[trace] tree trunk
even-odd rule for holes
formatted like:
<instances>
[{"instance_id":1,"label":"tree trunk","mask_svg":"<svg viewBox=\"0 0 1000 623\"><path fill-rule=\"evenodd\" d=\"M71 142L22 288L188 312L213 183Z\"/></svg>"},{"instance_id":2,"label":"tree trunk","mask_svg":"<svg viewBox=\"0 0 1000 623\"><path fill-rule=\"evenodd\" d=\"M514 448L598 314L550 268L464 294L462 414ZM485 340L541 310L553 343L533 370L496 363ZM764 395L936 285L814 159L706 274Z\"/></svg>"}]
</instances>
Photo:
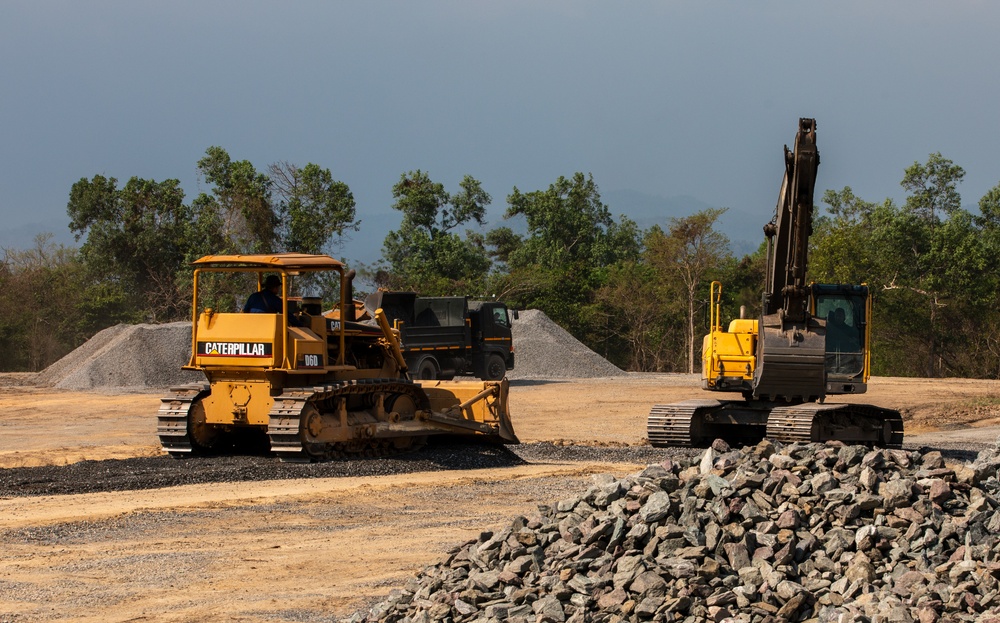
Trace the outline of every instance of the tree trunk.
<instances>
[{"instance_id":1,"label":"tree trunk","mask_svg":"<svg viewBox=\"0 0 1000 623\"><path fill-rule=\"evenodd\" d=\"M694 372L694 363L695 325L694 321L695 305L695 288L689 286L688 307L688 331L687 340L688 372L689 374Z\"/></svg>"}]
</instances>

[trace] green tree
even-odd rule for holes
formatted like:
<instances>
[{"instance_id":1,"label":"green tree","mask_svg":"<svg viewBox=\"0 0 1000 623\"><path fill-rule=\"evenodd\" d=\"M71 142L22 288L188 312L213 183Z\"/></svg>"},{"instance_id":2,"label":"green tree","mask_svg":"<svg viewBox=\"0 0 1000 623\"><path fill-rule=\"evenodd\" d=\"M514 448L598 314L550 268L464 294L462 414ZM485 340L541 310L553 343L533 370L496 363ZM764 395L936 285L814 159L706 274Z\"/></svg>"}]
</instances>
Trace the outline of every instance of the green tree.
<instances>
[{"instance_id":1,"label":"green tree","mask_svg":"<svg viewBox=\"0 0 1000 623\"><path fill-rule=\"evenodd\" d=\"M596 293L596 299L607 315L606 322L612 343L610 348L611 360L627 370L665 372L680 371L677 362L686 345L683 312L678 303L679 299L659 279L653 267L645 262L626 261L613 266L608 272L608 280Z\"/></svg>"},{"instance_id":2,"label":"green tree","mask_svg":"<svg viewBox=\"0 0 1000 623\"><path fill-rule=\"evenodd\" d=\"M71 228L78 240L86 236L80 252L90 278L89 298L95 308L91 313L107 313L109 321L135 319L154 321L177 318L187 305L187 299L179 297L174 276L187 255L191 212L183 202L184 193L175 179L158 182L133 177L119 190L116 179L96 176L90 180L83 178L72 186L67 207Z\"/></svg>"},{"instance_id":3,"label":"green tree","mask_svg":"<svg viewBox=\"0 0 1000 623\"><path fill-rule=\"evenodd\" d=\"M730 259L729 242L728 237L714 229L716 221L726 212L725 208L704 210L687 217L670 219L669 230L665 233L656 226L647 234L645 244L647 261L654 268L657 278L667 283L673 282L681 293L686 306L685 353L687 372L693 373L700 346L699 334L696 330L696 320L700 303L708 299L705 282Z\"/></svg>"},{"instance_id":4,"label":"green tree","mask_svg":"<svg viewBox=\"0 0 1000 623\"><path fill-rule=\"evenodd\" d=\"M330 171L310 162L303 169L286 162L272 164L269 169L271 183L278 200L277 204L281 247L290 251L316 254L326 252L336 236L338 241L350 231L357 231L360 223L356 218L356 205L352 194L346 183L334 180Z\"/></svg>"},{"instance_id":5,"label":"green tree","mask_svg":"<svg viewBox=\"0 0 1000 623\"><path fill-rule=\"evenodd\" d=\"M467 231L464 238L454 230L463 225L474 223L480 226L484 224L486 206L491 202L491 196L482 189L480 182L468 175L463 178L456 193L450 195L440 183L433 182L425 172L417 170L404 173L393 189L393 196L396 200L392 207L403 214L400 228L389 233L383 242L383 257L389 267L378 275L379 284L396 289L412 289L426 295L465 294L482 292L492 262L486 252L484 237L475 231Z\"/></svg>"},{"instance_id":6,"label":"green tree","mask_svg":"<svg viewBox=\"0 0 1000 623\"><path fill-rule=\"evenodd\" d=\"M40 371L82 343L89 335L104 326L90 326L80 310L85 297L85 272L77 249L51 243L51 233L36 237L34 246L25 250L4 249L3 263L0 267L0 369L7 371Z\"/></svg>"},{"instance_id":7,"label":"green tree","mask_svg":"<svg viewBox=\"0 0 1000 623\"><path fill-rule=\"evenodd\" d=\"M527 223L527 235L517 237L509 227L488 233L487 240L493 247L495 256L507 266L510 278L507 283L507 292L514 295L514 302L520 306L540 309L598 352L607 353L601 343L608 339L606 317L596 299L596 293L607 281L610 268L621 262L636 261L639 257L639 234L635 223L624 217L617 221L611 217L610 210L601 200L599 189L592 176L577 172L570 178L560 177L547 189L523 193L515 187L507 199L508 205L504 219L523 217Z\"/></svg>"},{"instance_id":8,"label":"green tree","mask_svg":"<svg viewBox=\"0 0 1000 623\"><path fill-rule=\"evenodd\" d=\"M215 146L207 148L205 156L198 161L198 170L205 180L213 186L211 194L202 193L195 201L197 212L206 214L206 221L220 227L221 239L227 243L225 248L216 249L215 253L267 253L277 250L279 219L273 204L271 189L272 183L268 176L258 172L248 160L233 161L227 151L220 147Z\"/></svg>"},{"instance_id":9,"label":"green tree","mask_svg":"<svg viewBox=\"0 0 1000 623\"><path fill-rule=\"evenodd\" d=\"M960 207L962 201L956 187L964 176L964 170L939 154L932 153L925 164L915 163L906 169L901 185L910 192L900 214L895 220L895 242L900 245L900 261L897 265L900 279L883 287L898 289L915 314L922 315L923 329L918 329L923 335L924 365L923 374L929 378L943 373L948 345L948 318L958 302L954 295L963 293L968 282L960 277L972 263L959 252L968 246L972 220L970 215Z\"/></svg>"},{"instance_id":10,"label":"green tree","mask_svg":"<svg viewBox=\"0 0 1000 623\"><path fill-rule=\"evenodd\" d=\"M906 169L902 184L910 192L904 206L896 206L890 199L877 204L860 200L847 188L838 193L828 191L823 199L831 206L830 216L817 221L810 272L816 281L866 282L870 285L876 309L873 327L873 368L874 372L934 376L966 373L976 366L970 355L977 334L968 321L974 317L980 322L990 315L992 295L981 285L983 276L994 273L983 226L989 206L978 219L962 208L957 186L965 171L937 153L931 154L926 164L915 163Z\"/></svg>"},{"instance_id":11,"label":"green tree","mask_svg":"<svg viewBox=\"0 0 1000 623\"><path fill-rule=\"evenodd\" d=\"M915 162L906 169L900 185L910 193L907 199L905 208L927 220L932 226L940 218L946 218L961 208L961 198L956 186L964 177L965 173L962 168L937 152L931 154L925 164Z\"/></svg>"},{"instance_id":12,"label":"green tree","mask_svg":"<svg viewBox=\"0 0 1000 623\"><path fill-rule=\"evenodd\" d=\"M979 215L976 219L983 256L990 258L984 270L978 275L976 292L984 298L982 303L983 313L979 318L966 319L976 324L969 333L973 337L970 341L969 356L978 363L978 375L993 378L1000 378L1000 268L997 267L995 258L1000 257L1000 183L989 190L979 201Z\"/></svg>"},{"instance_id":13,"label":"green tree","mask_svg":"<svg viewBox=\"0 0 1000 623\"><path fill-rule=\"evenodd\" d=\"M878 209L893 210L894 206L889 199L881 205L866 201L856 196L848 185L840 191L827 190L821 200L828 205L827 214L816 217L813 222L813 232L810 238L809 279L821 283L870 283L878 276L872 272L878 269L883 258L878 257L878 249L872 245L873 218Z\"/></svg>"}]
</instances>

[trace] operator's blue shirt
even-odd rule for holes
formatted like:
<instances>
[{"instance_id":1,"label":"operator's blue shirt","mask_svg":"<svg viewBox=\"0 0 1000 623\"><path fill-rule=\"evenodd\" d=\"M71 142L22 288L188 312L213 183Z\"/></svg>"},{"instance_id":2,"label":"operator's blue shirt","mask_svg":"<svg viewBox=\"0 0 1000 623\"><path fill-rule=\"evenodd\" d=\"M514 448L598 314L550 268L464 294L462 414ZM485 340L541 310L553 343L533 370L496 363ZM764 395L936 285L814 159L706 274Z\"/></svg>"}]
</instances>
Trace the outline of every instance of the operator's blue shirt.
<instances>
[{"instance_id":1,"label":"operator's blue shirt","mask_svg":"<svg viewBox=\"0 0 1000 623\"><path fill-rule=\"evenodd\" d=\"M243 309L243 313L282 313L282 299L269 290L265 289L254 293L249 297Z\"/></svg>"}]
</instances>

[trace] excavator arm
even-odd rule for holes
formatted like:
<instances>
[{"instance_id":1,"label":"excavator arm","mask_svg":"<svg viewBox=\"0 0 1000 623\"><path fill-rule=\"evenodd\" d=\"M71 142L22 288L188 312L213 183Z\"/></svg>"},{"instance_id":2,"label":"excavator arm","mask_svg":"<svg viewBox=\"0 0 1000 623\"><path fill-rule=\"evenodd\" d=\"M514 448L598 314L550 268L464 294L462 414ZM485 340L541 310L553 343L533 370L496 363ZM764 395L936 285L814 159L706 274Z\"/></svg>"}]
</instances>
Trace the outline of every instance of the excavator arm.
<instances>
[{"instance_id":1,"label":"excavator arm","mask_svg":"<svg viewBox=\"0 0 1000 623\"><path fill-rule=\"evenodd\" d=\"M809 293L806 281L809 236L812 232L813 199L816 176L819 163L819 153L816 147L816 124L814 119L801 118L792 151L785 145L785 170L774 219L763 228L769 241L767 273L764 294L764 314L773 314L782 308L784 317L790 321L801 322L808 310Z\"/></svg>"},{"instance_id":2,"label":"excavator arm","mask_svg":"<svg viewBox=\"0 0 1000 623\"><path fill-rule=\"evenodd\" d=\"M816 124L814 119L801 118L792 151L785 145L785 170L774 218L764 228L768 241L768 257L756 367L753 385L753 398L779 400L815 400L825 396L825 326L811 318L809 311L809 289L806 279L809 237L812 231L813 198L819 155L816 145Z\"/></svg>"}]
</instances>

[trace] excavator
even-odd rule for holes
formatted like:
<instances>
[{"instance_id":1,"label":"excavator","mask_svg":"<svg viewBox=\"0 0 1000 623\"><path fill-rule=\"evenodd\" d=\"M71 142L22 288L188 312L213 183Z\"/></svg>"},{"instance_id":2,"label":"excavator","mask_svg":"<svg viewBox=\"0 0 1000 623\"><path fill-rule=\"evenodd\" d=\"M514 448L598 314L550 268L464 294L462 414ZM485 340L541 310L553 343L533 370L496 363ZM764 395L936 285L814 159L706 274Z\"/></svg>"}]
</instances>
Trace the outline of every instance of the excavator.
<instances>
[{"instance_id":1,"label":"excavator","mask_svg":"<svg viewBox=\"0 0 1000 623\"><path fill-rule=\"evenodd\" d=\"M312 462L340 458L383 456L416 449L432 435L458 435L507 444L518 443L508 408L508 381L412 381L397 336L380 308L369 321L359 321L352 294L355 272L330 256L285 253L266 255L210 255L194 261L191 355L183 369L203 372L206 382L170 388L157 413L157 432L163 450L174 457L224 453L238 448L241 441L264 438L282 462ZM201 286L204 279L237 280L255 274L259 293L270 285L280 301L258 313L214 309L201 299L212 299ZM339 283L339 300L325 313L320 298L290 296L296 279Z\"/></svg>"},{"instance_id":2,"label":"excavator","mask_svg":"<svg viewBox=\"0 0 1000 623\"><path fill-rule=\"evenodd\" d=\"M774 218L763 228L767 239L767 265L760 318L736 318L724 329L721 319L721 283L711 283L710 332L703 339L702 364L702 387L708 391L742 393L742 400L695 399L653 406L647 420L647 436L652 446L706 446L718 438L737 444L755 443L765 437L785 443L835 441L898 449L903 443L903 421L898 411L865 404L825 402L828 395L865 394L870 374L870 335L871 301L867 285L807 283L808 240L812 231L813 195L819 162L815 119L801 118L792 150L785 146L785 170Z\"/></svg>"}]
</instances>

